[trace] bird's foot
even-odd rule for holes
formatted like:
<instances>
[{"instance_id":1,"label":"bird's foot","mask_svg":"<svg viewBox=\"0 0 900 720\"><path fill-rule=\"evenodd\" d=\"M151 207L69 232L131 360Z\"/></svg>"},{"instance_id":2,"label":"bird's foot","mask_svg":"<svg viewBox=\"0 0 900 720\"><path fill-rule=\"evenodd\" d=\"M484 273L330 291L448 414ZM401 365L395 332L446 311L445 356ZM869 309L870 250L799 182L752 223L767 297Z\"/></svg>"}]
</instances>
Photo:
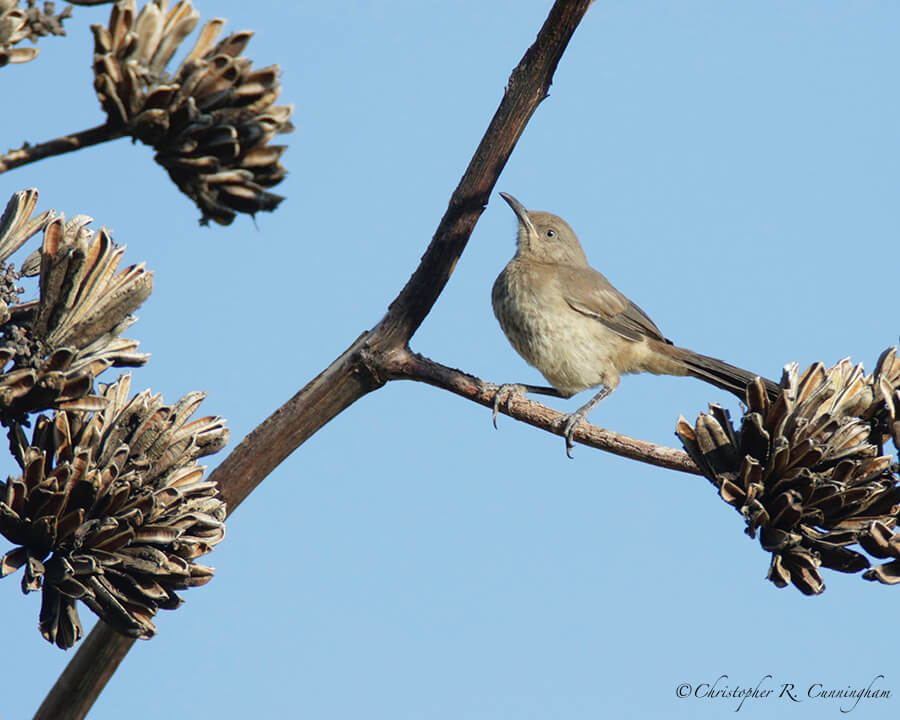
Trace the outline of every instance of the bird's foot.
<instances>
[{"instance_id":1,"label":"bird's foot","mask_svg":"<svg viewBox=\"0 0 900 720\"><path fill-rule=\"evenodd\" d=\"M575 445L573 438L575 431L578 426L584 419L587 414L580 409L560 418L561 433L565 441L566 454L570 459L574 459L571 452Z\"/></svg>"},{"instance_id":2,"label":"bird's foot","mask_svg":"<svg viewBox=\"0 0 900 720\"><path fill-rule=\"evenodd\" d=\"M571 451L574 447L574 435L575 431L579 425L593 408L613 391L617 383L615 384L602 386L600 391L590 400L576 411L565 416L560 420L561 432L565 440L566 453L569 458L573 459Z\"/></svg>"},{"instance_id":3,"label":"bird's foot","mask_svg":"<svg viewBox=\"0 0 900 720\"><path fill-rule=\"evenodd\" d=\"M510 403L513 397L517 396L524 399L529 388L527 386L519 383L505 383L500 385L494 396L492 407L492 419L495 430L497 427L497 420L501 404L505 406L507 413L510 412Z\"/></svg>"}]
</instances>

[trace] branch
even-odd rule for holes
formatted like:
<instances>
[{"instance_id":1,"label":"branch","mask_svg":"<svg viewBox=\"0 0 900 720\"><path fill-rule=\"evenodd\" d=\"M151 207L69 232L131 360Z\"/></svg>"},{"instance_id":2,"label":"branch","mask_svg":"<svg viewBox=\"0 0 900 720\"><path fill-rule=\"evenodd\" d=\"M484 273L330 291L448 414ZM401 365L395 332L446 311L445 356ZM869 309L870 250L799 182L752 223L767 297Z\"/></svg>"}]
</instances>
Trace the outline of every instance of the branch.
<instances>
[{"instance_id":1,"label":"branch","mask_svg":"<svg viewBox=\"0 0 900 720\"><path fill-rule=\"evenodd\" d=\"M371 357L368 361L390 375L390 379L408 379L426 383L441 388L488 407L492 407L498 386L453 368L446 367L419 354L404 350L394 352L384 357ZM685 452L634 438L582 422L575 431L574 439L585 445L660 467L698 475L703 475ZM509 404L501 403L499 408L502 413L533 426L562 436L561 422L564 415L539 403L513 396Z\"/></svg>"},{"instance_id":2,"label":"branch","mask_svg":"<svg viewBox=\"0 0 900 720\"><path fill-rule=\"evenodd\" d=\"M83 718L135 641L118 633L101 620L80 645L76 654L68 664L35 714L33 720L62 720L66 718Z\"/></svg>"},{"instance_id":3,"label":"branch","mask_svg":"<svg viewBox=\"0 0 900 720\"><path fill-rule=\"evenodd\" d=\"M263 479L308 438L359 398L385 383L368 373L360 361L360 354L368 334L364 334L324 371L309 383L246 437L210 475L209 479L218 482L221 494L226 498L229 515Z\"/></svg>"},{"instance_id":4,"label":"branch","mask_svg":"<svg viewBox=\"0 0 900 720\"><path fill-rule=\"evenodd\" d=\"M513 149L536 108L547 95L557 65L575 29L593 0L566 1L558 0L551 10L535 41L512 73L502 101L452 197L438 228L418 267L398 296L391 304L378 329L379 337L371 343L378 348L396 347L407 344L433 306L449 279Z\"/></svg>"},{"instance_id":5,"label":"branch","mask_svg":"<svg viewBox=\"0 0 900 720\"><path fill-rule=\"evenodd\" d=\"M365 363L364 356L373 347L380 353L405 350L406 344L427 316L449 279L494 186L522 131L548 90L557 65L573 33L593 0L557 0L537 37L511 75L504 97L456 190L432 240L413 275L375 328L361 336L331 365L253 431L232 452L209 477L217 481L231 513L268 474L310 436L361 397L388 381ZM120 637L112 637L102 621L91 631L40 708L38 717L60 720L79 720L85 716L128 648ZM63 681L65 676L77 677L86 668L91 670L80 685ZM101 127L79 135L101 132Z\"/></svg>"},{"instance_id":6,"label":"branch","mask_svg":"<svg viewBox=\"0 0 900 720\"><path fill-rule=\"evenodd\" d=\"M124 132L120 129L106 124L64 136L36 145L32 145L26 142L20 149L12 150L0 157L0 173L49 157L65 154L79 149L119 138L124 136Z\"/></svg>"}]
</instances>

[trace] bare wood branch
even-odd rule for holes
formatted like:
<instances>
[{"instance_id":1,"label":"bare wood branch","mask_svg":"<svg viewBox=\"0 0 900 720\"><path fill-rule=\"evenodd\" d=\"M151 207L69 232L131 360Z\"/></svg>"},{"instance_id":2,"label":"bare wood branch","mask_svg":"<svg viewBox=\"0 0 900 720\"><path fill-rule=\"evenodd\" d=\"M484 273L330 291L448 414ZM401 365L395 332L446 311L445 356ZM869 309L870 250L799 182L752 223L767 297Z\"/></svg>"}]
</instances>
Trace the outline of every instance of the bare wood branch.
<instances>
[{"instance_id":1,"label":"bare wood branch","mask_svg":"<svg viewBox=\"0 0 900 720\"><path fill-rule=\"evenodd\" d=\"M403 350L426 316L447 283L496 182L527 122L546 95L557 65L573 33L593 0L557 0L534 42L511 75L504 97L458 186L432 240L415 272L376 327L356 340L340 357L253 431L239 445L209 477L217 481L231 512L275 467L320 428L362 396L384 384L388 378L378 376L376 367L366 365L363 348L376 347L381 354L391 350ZM64 673L74 665L93 668L82 687L58 681L41 706L42 717L64 720L79 720L85 716L121 659L109 649L123 644L118 638L110 638L98 622Z\"/></svg>"},{"instance_id":2,"label":"bare wood branch","mask_svg":"<svg viewBox=\"0 0 900 720\"><path fill-rule=\"evenodd\" d=\"M398 347L407 344L433 306L449 279L487 202L496 182L527 123L539 104L547 95L555 70L572 35L593 0L555 2L537 37L511 75L502 101L452 197L438 228L418 267L398 296L391 304L387 314L378 326L379 338L372 338L372 345L378 348Z\"/></svg>"},{"instance_id":3,"label":"bare wood branch","mask_svg":"<svg viewBox=\"0 0 900 720\"><path fill-rule=\"evenodd\" d=\"M83 718L135 641L118 633L100 620L80 645L75 655L64 670L34 716L34 720L68 720L72 718Z\"/></svg>"},{"instance_id":4,"label":"bare wood branch","mask_svg":"<svg viewBox=\"0 0 900 720\"><path fill-rule=\"evenodd\" d=\"M383 358L371 358L370 363L381 367L393 379L407 379L419 381L441 388L488 407L492 407L498 386L481 380L462 371L442 365L419 354L405 350L392 352ZM576 430L574 439L580 443L638 461L665 468L698 475L702 474L685 452L634 438L583 422ZM540 403L520 398L513 398L508 407L504 401L500 406L501 412L528 424L558 435L562 435L560 421L564 415Z\"/></svg>"},{"instance_id":5,"label":"bare wood branch","mask_svg":"<svg viewBox=\"0 0 900 720\"><path fill-rule=\"evenodd\" d=\"M117 139L124 136L122 130L106 124L64 136L35 145L26 142L21 148L10 151L0 157L0 173L49 157L65 154L86 147Z\"/></svg>"},{"instance_id":6,"label":"bare wood branch","mask_svg":"<svg viewBox=\"0 0 900 720\"><path fill-rule=\"evenodd\" d=\"M227 501L229 515L262 480L290 454L325 424L365 394L383 385L383 381L371 375L360 361L360 351L364 346L367 335L363 335L323 372L309 383L246 437L210 475L210 479L219 483L220 491Z\"/></svg>"}]
</instances>

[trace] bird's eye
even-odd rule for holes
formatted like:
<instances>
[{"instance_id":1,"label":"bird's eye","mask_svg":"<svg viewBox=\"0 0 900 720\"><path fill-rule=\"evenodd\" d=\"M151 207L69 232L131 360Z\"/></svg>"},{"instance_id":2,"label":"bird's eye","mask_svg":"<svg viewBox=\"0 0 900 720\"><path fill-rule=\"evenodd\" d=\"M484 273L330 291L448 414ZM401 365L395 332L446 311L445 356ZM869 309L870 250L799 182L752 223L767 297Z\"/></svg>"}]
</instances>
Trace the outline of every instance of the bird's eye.
<instances>
[{"instance_id":1,"label":"bird's eye","mask_svg":"<svg viewBox=\"0 0 900 720\"><path fill-rule=\"evenodd\" d=\"M546 237L551 238L555 237L556 233L556 231L552 229L548 229L546 232Z\"/></svg>"}]
</instances>

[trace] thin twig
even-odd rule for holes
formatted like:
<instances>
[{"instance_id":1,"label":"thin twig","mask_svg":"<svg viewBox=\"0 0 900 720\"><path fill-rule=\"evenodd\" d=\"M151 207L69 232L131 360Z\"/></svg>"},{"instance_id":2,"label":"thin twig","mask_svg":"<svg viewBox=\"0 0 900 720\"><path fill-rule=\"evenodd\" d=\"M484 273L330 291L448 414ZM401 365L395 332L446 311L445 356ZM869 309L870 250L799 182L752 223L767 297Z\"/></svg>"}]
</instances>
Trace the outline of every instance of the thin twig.
<instances>
[{"instance_id":1,"label":"thin twig","mask_svg":"<svg viewBox=\"0 0 900 720\"><path fill-rule=\"evenodd\" d=\"M10 151L0 157L0 173L49 157L65 154L86 147L117 139L124 136L124 130L106 124L64 136L35 145L26 142L21 148Z\"/></svg>"},{"instance_id":2,"label":"thin twig","mask_svg":"<svg viewBox=\"0 0 900 720\"><path fill-rule=\"evenodd\" d=\"M446 390L488 407L492 407L498 386L481 380L460 370L445 366L419 354L408 351L396 351L382 358L373 357L369 359L370 364L380 367L394 379L407 379L423 382ZM634 438L583 422L576 429L574 439L580 443L638 461L665 468L698 475L702 474L686 452ZM564 415L540 403L514 396L509 403L504 402L498 407L502 413L538 428L557 434L562 436L561 421Z\"/></svg>"}]
</instances>

